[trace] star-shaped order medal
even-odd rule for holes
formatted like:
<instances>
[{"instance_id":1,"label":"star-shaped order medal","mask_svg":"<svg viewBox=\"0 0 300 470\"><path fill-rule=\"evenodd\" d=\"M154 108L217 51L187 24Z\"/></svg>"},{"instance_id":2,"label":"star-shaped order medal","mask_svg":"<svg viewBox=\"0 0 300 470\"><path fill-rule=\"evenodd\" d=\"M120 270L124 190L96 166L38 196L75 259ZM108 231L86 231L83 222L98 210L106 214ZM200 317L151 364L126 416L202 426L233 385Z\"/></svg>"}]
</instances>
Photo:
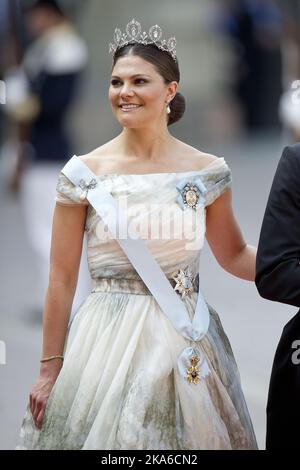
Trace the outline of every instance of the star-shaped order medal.
<instances>
[{"instance_id":1,"label":"star-shaped order medal","mask_svg":"<svg viewBox=\"0 0 300 470\"><path fill-rule=\"evenodd\" d=\"M185 270L179 269L178 273L172 278L176 281L176 286L175 284L174 290L179 292L183 298L188 295L194 290L193 285L193 277L188 267Z\"/></svg>"},{"instance_id":2,"label":"star-shaped order medal","mask_svg":"<svg viewBox=\"0 0 300 470\"><path fill-rule=\"evenodd\" d=\"M185 178L181 181L180 181L176 187L180 193L177 198L177 201L181 208L189 207L195 210L199 204L199 203L204 204L205 202L205 195L207 191L205 187L200 178L198 178L194 181L192 181L188 178Z\"/></svg>"}]
</instances>

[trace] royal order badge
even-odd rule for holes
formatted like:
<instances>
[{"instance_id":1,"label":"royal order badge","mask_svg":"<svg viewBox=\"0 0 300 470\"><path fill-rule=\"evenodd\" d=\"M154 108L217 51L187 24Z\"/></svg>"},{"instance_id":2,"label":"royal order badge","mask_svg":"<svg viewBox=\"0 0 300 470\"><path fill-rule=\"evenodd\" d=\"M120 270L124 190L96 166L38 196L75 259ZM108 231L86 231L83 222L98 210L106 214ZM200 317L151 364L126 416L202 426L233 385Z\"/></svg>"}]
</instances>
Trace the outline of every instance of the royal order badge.
<instances>
[{"instance_id":1,"label":"royal order badge","mask_svg":"<svg viewBox=\"0 0 300 470\"><path fill-rule=\"evenodd\" d=\"M200 369L197 364L198 364L200 360L199 357L195 356L192 356L190 359L191 365L192 366L187 369L187 375L186 377L189 383L192 383L197 384L200 380Z\"/></svg>"},{"instance_id":2,"label":"royal order badge","mask_svg":"<svg viewBox=\"0 0 300 470\"><path fill-rule=\"evenodd\" d=\"M211 372L205 357L201 351L196 347L190 347L183 348L177 359L177 367L180 374L189 384L198 384L201 380L208 376Z\"/></svg>"},{"instance_id":3,"label":"royal order badge","mask_svg":"<svg viewBox=\"0 0 300 470\"><path fill-rule=\"evenodd\" d=\"M176 187L180 193L177 198L177 201L182 209L189 207L196 210L199 204L205 204L205 196L207 191L205 187L200 178L197 178L194 182L187 178L183 179Z\"/></svg>"}]
</instances>

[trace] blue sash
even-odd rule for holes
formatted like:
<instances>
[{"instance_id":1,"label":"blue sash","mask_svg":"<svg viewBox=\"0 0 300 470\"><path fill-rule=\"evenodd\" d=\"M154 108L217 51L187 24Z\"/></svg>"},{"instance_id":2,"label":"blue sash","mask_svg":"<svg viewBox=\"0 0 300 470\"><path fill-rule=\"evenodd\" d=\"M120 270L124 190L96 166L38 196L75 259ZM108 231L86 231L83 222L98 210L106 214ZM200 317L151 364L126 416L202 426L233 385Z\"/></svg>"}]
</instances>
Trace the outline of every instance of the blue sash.
<instances>
[{"instance_id":1,"label":"blue sash","mask_svg":"<svg viewBox=\"0 0 300 470\"><path fill-rule=\"evenodd\" d=\"M127 233L128 222L126 215L119 207L118 203L96 175L75 155L67 163L61 171L75 186L82 188L84 198L86 198L99 215L110 231L111 235L115 238L137 272L173 326L183 337L193 342L200 341L208 332L210 316L207 305L199 288L195 313L192 322L190 319L184 303L175 291L157 262L149 250L144 240L140 239L136 231L131 228L131 238L122 238L117 235ZM208 366L202 353L196 347L187 347L180 353L177 363L179 372L191 382L196 383L209 372Z\"/></svg>"}]
</instances>

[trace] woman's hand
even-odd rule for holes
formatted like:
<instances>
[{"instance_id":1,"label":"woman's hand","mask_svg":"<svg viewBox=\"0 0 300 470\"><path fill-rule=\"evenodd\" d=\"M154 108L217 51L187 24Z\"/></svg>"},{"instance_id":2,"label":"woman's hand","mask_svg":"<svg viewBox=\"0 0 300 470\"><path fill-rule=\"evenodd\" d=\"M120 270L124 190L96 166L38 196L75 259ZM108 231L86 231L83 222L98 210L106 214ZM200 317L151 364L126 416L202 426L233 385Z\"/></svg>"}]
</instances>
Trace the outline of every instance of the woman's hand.
<instances>
[{"instance_id":1,"label":"woman's hand","mask_svg":"<svg viewBox=\"0 0 300 470\"><path fill-rule=\"evenodd\" d=\"M62 366L62 361L59 359L55 359L41 365L40 375L37 381L33 387L31 392L29 396L29 400L30 408L35 425L38 430L40 430L42 426L44 414L49 396Z\"/></svg>"}]
</instances>

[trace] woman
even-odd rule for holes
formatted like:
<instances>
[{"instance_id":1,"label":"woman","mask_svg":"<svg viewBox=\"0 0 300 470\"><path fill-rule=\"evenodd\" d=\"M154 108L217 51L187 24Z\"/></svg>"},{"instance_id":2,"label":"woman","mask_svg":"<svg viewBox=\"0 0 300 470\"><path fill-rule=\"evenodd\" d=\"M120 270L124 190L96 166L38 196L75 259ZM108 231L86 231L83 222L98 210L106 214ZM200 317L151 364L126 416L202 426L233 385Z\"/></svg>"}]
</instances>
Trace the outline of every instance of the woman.
<instances>
[{"instance_id":1,"label":"woman","mask_svg":"<svg viewBox=\"0 0 300 470\"><path fill-rule=\"evenodd\" d=\"M158 25L151 27L148 34L142 32L140 24L133 19L127 26L125 35L117 28L111 49L114 55L109 97L113 112L123 128L120 135L87 155L72 157L59 176L57 188L57 205L54 213L49 287L45 301L43 355L40 376L30 395L30 401L21 432L20 449L255 449L256 443L251 422L241 389L239 375L231 349L216 312L203 301L199 290L198 265L205 234L216 258L222 267L235 276L254 281L256 249L245 243L231 209L231 172L223 159L199 151L173 137L167 126L179 120L184 111L184 98L177 91L180 78L175 49L175 39L163 40ZM133 214L129 229L134 235L134 225L144 227L148 250L139 240L122 241L122 237L106 230L114 227L105 210L105 201L126 204ZM76 285L83 235L87 231L88 259L93 288L68 329L68 318ZM194 237L191 242L192 225L196 227ZM172 224L173 234L165 234ZM155 275L149 276L150 267Z\"/></svg>"}]
</instances>

